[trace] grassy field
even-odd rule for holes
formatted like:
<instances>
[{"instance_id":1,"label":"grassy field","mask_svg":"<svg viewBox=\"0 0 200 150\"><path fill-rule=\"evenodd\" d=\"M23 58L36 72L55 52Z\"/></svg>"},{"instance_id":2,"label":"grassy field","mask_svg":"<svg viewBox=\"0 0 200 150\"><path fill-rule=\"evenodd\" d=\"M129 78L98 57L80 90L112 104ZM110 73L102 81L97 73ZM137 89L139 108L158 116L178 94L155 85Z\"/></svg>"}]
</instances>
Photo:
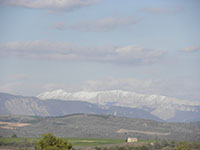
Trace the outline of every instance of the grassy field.
<instances>
[{"instance_id":1,"label":"grassy field","mask_svg":"<svg viewBox=\"0 0 200 150\"><path fill-rule=\"evenodd\" d=\"M10 145L15 144L30 143L35 143L41 139L39 138L3 138L5 137L2 138L1 136L0 141L0 145Z\"/></svg>"},{"instance_id":2,"label":"grassy field","mask_svg":"<svg viewBox=\"0 0 200 150\"><path fill-rule=\"evenodd\" d=\"M103 139L87 138L67 138L68 141L71 142L73 146L96 146L110 144L116 144L125 143L125 139ZM40 138L0 138L0 146L3 145L3 146L16 145L22 146L25 145L35 145L33 144L40 140Z\"/></svg>"},{"instance_id":3,"label":"grassy field","mask_svg":"<svg viewBox=\"0 0 200 150\"><path fill-rule=\"evenodd\" d=\"M123 139L101 139L87 138L81 139L83 138L69 138L68 141L72 143L73 146L96 146L110 144L114 144L125 143L125 140Z\"/></svg>"},{"instance_id":4,"label":"grassy field","mask_svg":"<svg viewBox=\"0 0 200 150\"><path fill-rule=\"evenodd\" d=\"M165 149L172 150L176 150L176 147L181 144L181 142L175 141L164 141L144 140L140 140L137 142L130 145L127 143L125 143L125 139L107 139L87 138L67 138L68 141L72 143L72 144L75 149L79 149L84 150L88 148L92 148L93 146L94 150L96 146L100 149L102 150L106 148L107 150L111 150L113 146L114 147L126 147L133 146L138 149L141 149L145 147L147 148L149 147L152 149L156 149L167 150ZM42 138L2 138L1 136L0 141L0 149L9 150L19 150L19 148L27 149L29 150L33 149L34 146L36 142L37 142ZM196 141L192 142L185 142L185 144L190 146L191 150L199 150L200 148L200 142ZM154 143L153 146L152 146L148 143Z\"/></svg>"}]
</instances>

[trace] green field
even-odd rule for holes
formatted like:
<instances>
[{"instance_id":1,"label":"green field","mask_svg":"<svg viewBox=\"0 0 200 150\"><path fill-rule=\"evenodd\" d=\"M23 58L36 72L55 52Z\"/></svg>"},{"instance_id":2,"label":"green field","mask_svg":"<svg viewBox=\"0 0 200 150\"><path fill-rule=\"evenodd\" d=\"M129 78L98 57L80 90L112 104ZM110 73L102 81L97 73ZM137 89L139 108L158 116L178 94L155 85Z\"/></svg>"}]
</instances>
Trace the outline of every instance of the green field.
<instances>
[{"instance_id":1,"label":"green field","mask_svg":"<svg viewBox=\"0 0 200 150\"><path fill-rule=\"evenodd\" d=\"M68 141L72 143L72 144L75 149L85 149L85 147L95 147L97 146L98 148L102 146L102 150L106 148L107 146L107 150L111 150L112 148L109 149L109 146L112 146L116 148L116 147L121 145L121 144L126 147L127 146L122 143L125 143L125 139L106 139L88 138L67 138ZM3 148L11 150L17 150L20 148L28 149L32 149L34 147L35 143L42 139L40 138L2 138L1 136L0 141L0 149ZM181 142L175 141L163 141L157 140L159 141L151 140L140 140L133 146L138 149L142 149L143 146L143 149L146 145L146 148L156 149L160 149L164 150L168 149L169 150L176 150L176 147L181 144ZM185 142L185 144L190 146L191 150L199 150L200 148L200 144L197 140L196 142L192 141L194 142ZM150 143L154 143L154 145L153 147L148 144Z\"/></svg>"},{"instance_id":2,"label":"green field","mask_svg":"<svg viewBox=\"0 0 200 150\"><path fill-rule=\"evenodd\" d=\"M33 143L37 142L40 138L3 138L5 137L2 138L1 136L0 140L0 144L5 144L20 143L25 143L23 142Z\"/></svg>"},{"instance_id":3,"label":"green field","mask_svg":"<svg viewBox=\"0 0 200 150\"><path fill-rule=\"evenodd\" d=\"M101 139L87 138L81 139L83 138L69 138L68 141L72 143L73 146L95 146L109 144L114 144L125 143L125 140L123 139Z\"/></svg>"},{"instance_id":4,"label":"green field","mask_svg":"<svg viewBox=\"0 0 200 150\"><path fill-rule=\"evenodd\" d=\"M73 146L96 146L110 144L114 144L125 143L125 139L104 139L88 138L67 138L69 142L71 142ZM5 146L9 146L10 144L10 146L15 145L22 146L31 145L29 146L33 145L42 138L0 138L0 147L1 145Z\"/></svg>"}]
</instances>

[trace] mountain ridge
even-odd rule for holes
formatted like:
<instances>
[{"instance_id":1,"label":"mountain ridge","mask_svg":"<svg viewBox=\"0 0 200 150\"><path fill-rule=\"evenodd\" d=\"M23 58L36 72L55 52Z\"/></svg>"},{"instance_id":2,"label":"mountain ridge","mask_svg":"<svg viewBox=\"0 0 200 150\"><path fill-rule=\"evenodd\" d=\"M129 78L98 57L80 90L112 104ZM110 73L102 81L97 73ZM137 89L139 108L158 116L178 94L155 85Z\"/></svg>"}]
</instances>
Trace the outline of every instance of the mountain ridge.
<instances>
[{"instance_id":1,"label":"mountain ridge","mask_svg":"<svg viewBox=\"0 0 200 150\"><path fill-rule=\"evenodd\" d=\"M75 99L63 100L53 99L49 99L41 100L40 98L36 97L21 96L19 95L15 96L10 94L0 93L0 114L5 114L28 115L51 116L55 116L72 114L76 113L97 114L104 114L135 118L140 118L160 121L175 122L189 122L200 121L200 105L184 105L166 102L160 103L166 99L158 99L154 102L151 101L156 97L132 97L136 95L128 92L119 91L115 91L103 93L93 93L89 96L85 95L85 92L80 92L75 94L76 98L74 97L69 97ZM70 95L69 93L65 94L64 91L60 91L62 96ZM96 96L96 99L90 98ZM155 103L157 101L162 101L159 103ZM86 99L81 99L81 97L84 98Z\"/></svg>"},{"instance_id":2,"label":"mountain ridge","mask_svg":"<svg viewBox=\"0 0 200 150\"><path fill-rule=\"evenodd\" d=\"M150 113L156 116L165 120L167 120L174 117L176 113L176 111L184 111L200 113L200 109L195 106L200 106L200 102L191 102L184 100L180 100L180 99L163 96L157 95L151 95L139 94L134 92L118 90L104 91L89 92L85 91L70 93L63 90L55 90L51 92L45 92L38 95L37 97L44 100L47 99L54 99L69 100L73 99L76 100L85 101L96 104L105 105L112 104L112 106L117 106L134 108L138 108L142 109L145 107L147 107L152 110Z\"/></svg>"},{"instance_id":3,"label":"mountain ridge","mask_svg":"<svg viewBox=\"0 0 200 150\"><path fill-rule=\"evenodd\" d=\"M11 114L18 115L47 116L59 116L78 113L95 114L105 114L123 116L135 118L140 118L153 120L162 121L164 121L144 110L135 108L131 108L115 106L105 106L89 103L89 102L73 100L65 101L55 99L51 99L43 101L36 97L32 97L16 96L8 94L3 93L2 95L0 92L0 114Z\"/></svg>"}]
</instances>

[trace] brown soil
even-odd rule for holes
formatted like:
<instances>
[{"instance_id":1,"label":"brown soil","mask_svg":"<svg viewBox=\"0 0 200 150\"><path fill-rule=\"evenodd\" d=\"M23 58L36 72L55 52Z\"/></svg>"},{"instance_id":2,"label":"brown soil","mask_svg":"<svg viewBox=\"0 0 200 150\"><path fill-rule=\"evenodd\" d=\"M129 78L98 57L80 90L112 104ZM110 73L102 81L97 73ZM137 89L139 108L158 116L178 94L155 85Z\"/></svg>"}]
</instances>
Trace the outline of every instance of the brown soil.
<instances>
[{"instance_id":1,"label":"brown soil","mask_svg":"<svg viewBox=\"0 0 200 150\"><path fill-rule=\"evenodd\" d=\"M118 133L141 133L149 135L170 135L171 133L155 132L145 131L133 130L121 129L116 132Z\"/></svg>"},{"instance_id":2,"label":"brown soil","mask_svg":"<svg viewBox=\"0 0 200 150\"><path fill-rule=\"evenodd\" d=\"M27 123L23 123L9 122L4 122L0 121L0 128L12 129L11 130L18 128L16 127L22 127L32 125Z\"/></svg>"}]
</instances>

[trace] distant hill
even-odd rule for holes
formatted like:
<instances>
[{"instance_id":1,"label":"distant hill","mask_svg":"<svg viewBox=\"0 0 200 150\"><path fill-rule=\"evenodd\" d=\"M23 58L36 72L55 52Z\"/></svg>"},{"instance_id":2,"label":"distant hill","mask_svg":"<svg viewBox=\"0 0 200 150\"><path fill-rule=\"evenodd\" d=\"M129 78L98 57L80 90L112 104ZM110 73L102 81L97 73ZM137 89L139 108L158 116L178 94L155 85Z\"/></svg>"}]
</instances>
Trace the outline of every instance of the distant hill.
<instances>
[{"instance_id":1,"label":"distant hill","mask_svg":"<svg viewBox=\"0 0 200 150\"><path fill-rule=\"evenodd\" d=\"M151 96L139 95L135 93L120 91L112 91L91 93L89 92L82 92L71 94L65 92L65 91L60 90L48 93L44 93L37 97L28 97L17 95L13 95L5 93L0 93L0 114L22 115L45 116L60 116L79 113L90 114L101 114L119 116L125 117L147 119L159 121L178 122L191 122L200 121L200 105L196 102L191 103L175 99L170 99L166 97L158 96ZM66 97L68 98L64 100L52 99L48 99L42 100L38 97L44 98L45 97L53 98L55 97L59 98ZM75 99L68 99L73 98Z\"/></svg>"},{"instance_id":2,"label":"distant hill","mask_svg":"<svg viewBox=\"0 0 200 150\"><path fill-rule=\"evenodd\" d=\"M25 116L0 116L0 122L11 122L24 123L31 124L23 127L16 127L12 129L5 128L5 125L0 125L0 136L10 136L15 133L19 137L40 137L43 133L52 132L57 136L61 137L96 138L119 138L136 137L140 139L157 139L180 140L188 140L186 141L195 140L200 140L200 122L192 123L167 123L154 121L150 120L130 118L113 116L109 115L97 115L93 114L89 115L83 114L76 114L59 117L47 117ZM17 124L12 125L14 126Z\"/></svg>"},{"instance_id":3,"label":"distant hill","mask_svg":"<svg viewBox=\"0 0 200 150\"><path fill-rule=\"evenodd\" d=\"M152 95L136 93L131 91L116 90L104 91L97 91L91 92L87 91L69 92L68 92L61 89L53 91L41 93L37 97L44 100L51 99L73 100L86 101L95 104L106 106L119 106L123 107L136 108L147 111L151 114L161 119L166 121L181 122L200 121L200 102L196 101L191 101L170 97L159 95ZM185 113L184 117L181 115Z\"/></svg>"},{"instance_id":4,"label":"distant hill","mask_svg":"<svg viewBox=\"0 0 200 150\"><path fill-rule=\"evenodd\" d=\"M78 113L93 114L106 114L136 118L150 119L153 120L162 121L162 120L146 111L141 109L124 107L116 106L105 106L82 101L65 101L53 99L43 101L36 97L31 97L17 96L4 93L0 93L0 114L4 114L6 115L10 114L15 115L23 115L44 116L60 116Z\"/></svg>"}]
</instances>

